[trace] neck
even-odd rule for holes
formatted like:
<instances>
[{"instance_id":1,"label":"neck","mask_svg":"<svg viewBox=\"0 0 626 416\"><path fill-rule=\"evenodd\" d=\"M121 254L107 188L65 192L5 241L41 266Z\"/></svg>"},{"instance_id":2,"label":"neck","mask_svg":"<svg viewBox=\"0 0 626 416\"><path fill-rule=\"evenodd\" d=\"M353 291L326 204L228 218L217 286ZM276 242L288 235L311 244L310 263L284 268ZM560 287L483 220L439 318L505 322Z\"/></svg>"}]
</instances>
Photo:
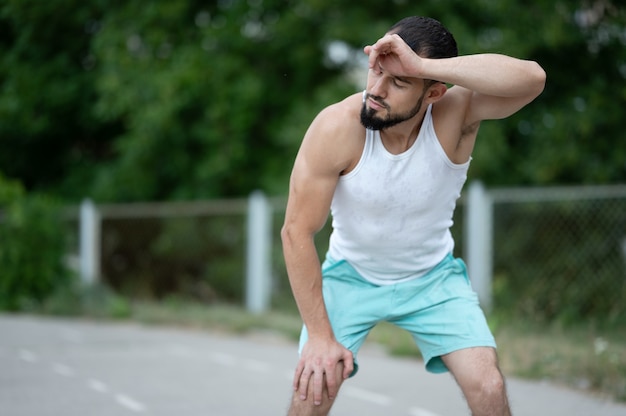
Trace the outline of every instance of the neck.
<instances>
[{"instance_id":1,"label":"neck","mask_svg":"<svg viewBox=\"0 0 626 416\"><path fill-rule=\"evenodd\" d=\"M421 112L412 118L387 129L381 130L380 135L384 147L392 154L399 154L406 151L415 143L423 122L425 112Z\"/></svg>"}]
</instances>

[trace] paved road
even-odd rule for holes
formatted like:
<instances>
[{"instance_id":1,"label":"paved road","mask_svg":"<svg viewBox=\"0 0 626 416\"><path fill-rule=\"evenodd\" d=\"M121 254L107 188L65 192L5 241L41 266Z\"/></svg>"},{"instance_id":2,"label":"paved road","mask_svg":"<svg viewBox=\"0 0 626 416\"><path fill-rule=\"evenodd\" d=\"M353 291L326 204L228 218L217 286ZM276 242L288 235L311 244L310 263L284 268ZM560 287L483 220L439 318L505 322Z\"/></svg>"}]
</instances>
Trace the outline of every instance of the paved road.
<instances>
[{"instance_id":1,"label":"paved road","mask_svg":"<svg viewBox=\"0 0 626 416\"><path fill-rule=\"evenodd\" d=\"M96 323L83 321L0 315L0 416L132 416L136 415L173 416L283 416L289 400L292 371L297 359L294 344L266 335L240 337L204 332L147 327L131 324ZM448 375L429 375L418 361L390 358L372 346L366 347L359 358L361 366L359 375L345 384L335 407L334 415L387 416L455 416L468 414L457 387ZM626 407L545 383L533 383L509 379L510 396L515 416L626 416Z\"/></svg>"}]
</instances>

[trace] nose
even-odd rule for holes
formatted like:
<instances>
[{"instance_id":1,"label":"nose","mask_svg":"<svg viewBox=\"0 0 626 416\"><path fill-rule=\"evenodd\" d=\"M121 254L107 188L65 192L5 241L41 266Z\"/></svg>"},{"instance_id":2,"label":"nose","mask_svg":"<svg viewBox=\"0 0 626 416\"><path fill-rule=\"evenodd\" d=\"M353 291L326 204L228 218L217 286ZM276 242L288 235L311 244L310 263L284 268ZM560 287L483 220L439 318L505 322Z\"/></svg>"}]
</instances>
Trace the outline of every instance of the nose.
<instances>
[{"instance_id":1,"label":"nose","mask_svg":"<svg viewBox=\"0 0 626 416\"><path fill-rule=\"evenodd\" d=\"M384 77L380 76L378 76L374 81L371 86L369 93L372 95L384 98L386 97L386 86Z\"/></svg>"}]
</instances>

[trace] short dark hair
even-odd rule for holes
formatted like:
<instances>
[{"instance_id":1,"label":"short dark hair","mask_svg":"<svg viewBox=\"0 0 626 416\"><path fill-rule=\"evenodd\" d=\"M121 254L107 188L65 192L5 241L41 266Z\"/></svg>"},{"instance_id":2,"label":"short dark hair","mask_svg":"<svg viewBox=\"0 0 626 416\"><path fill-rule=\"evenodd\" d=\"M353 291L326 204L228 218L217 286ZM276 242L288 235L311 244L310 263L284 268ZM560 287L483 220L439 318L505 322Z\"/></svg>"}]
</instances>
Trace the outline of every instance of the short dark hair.
<instances>
[{"instance_id":1,"label":"short dark hair","mask_svg":"<svg viewBox=\"0 0 626 416\"><path fill-rule=\"evenodd\" d=\"M436 59L453 57L458 56L458 51L456 42L452 34L438 21L432 18L417 16L403 18L389 29L388 33L397 34L419 55L425 58Z\"/></svg>"}]
</instances>

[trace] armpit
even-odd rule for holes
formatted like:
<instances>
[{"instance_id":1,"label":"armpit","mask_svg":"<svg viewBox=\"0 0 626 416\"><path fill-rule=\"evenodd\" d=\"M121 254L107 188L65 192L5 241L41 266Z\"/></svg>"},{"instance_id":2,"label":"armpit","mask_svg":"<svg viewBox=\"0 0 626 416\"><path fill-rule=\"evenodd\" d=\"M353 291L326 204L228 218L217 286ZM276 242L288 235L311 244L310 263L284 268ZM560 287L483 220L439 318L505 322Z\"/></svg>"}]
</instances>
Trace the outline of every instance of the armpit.
<instances>
[{"instance_id":1,"label":"armpit","mask_svg":"<svg viewBox=\"0 0 626 416\"><path fill-rule=\"evenodd\" d=\"M461 131L461 140L462 140L468 136L475 136L480 126L480 121L479 121L463 126L463 127Z\"/></svg>"}]
</instances>

